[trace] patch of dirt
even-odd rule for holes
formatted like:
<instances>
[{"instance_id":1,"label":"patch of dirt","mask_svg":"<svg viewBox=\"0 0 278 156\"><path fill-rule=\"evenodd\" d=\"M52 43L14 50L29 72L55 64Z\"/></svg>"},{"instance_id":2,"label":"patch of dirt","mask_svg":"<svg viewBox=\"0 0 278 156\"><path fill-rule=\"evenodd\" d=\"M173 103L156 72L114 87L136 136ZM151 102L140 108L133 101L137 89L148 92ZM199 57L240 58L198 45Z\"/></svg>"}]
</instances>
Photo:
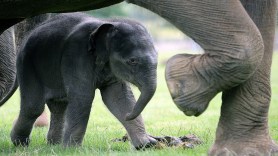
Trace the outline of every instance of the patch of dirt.
<instances>
[{"instance_id":1,"label":"patch of dirt","mask_svg":"<svg viewBox=\"0 0 278 156\"><path fill-rule=\"evenodd\" d=\"M164 137L150 136L150 137L154 138L158 142L154 147L154 148L161 149L167 147L177 147L188 148L192 149L193 148L197 145L199 145L203 143L203 141L197 137L197 136L193 134L189 134L189 135L177 137L171 136L162 136ZM112 142L125 142L129 141L129 138L127 134L121 138L117 138L112 140Z\"/></svg>"}]
</instances>

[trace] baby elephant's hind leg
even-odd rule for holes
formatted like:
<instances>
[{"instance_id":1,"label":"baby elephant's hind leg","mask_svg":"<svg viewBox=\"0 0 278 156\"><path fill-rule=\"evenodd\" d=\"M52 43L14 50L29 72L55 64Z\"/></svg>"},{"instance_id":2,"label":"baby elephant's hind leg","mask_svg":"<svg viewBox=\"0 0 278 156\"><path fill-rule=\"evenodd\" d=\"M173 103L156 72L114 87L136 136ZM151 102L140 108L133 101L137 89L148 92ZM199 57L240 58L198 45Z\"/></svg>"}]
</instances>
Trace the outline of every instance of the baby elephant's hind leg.
<instances>
[{"instance_id":1,"label":"baby elephant's hind leg","mask_svg":"<svg viewBox=\"0 0 278 156\"><path fill-rule=\"evenodd\" d=\"M21 96L21 104L20 113L18 118L11 132L11 139L14 145L17 146L19 145L24 146L28 146L28 145L30 141L29 136L31 132L33 125L35 121L42 113L44 109L45 103L43 96L43 91L41 88L40 84L33 79L31 78L20 84ZM32 82L28 82L31 81L32 79Z\"/></svg>"},{"instance_id":2,"label":"baby elephant's hind leg","mask_svg":"<svg viewBox=\"0 0 278 156\"><path fill-rule=\"evenodd\" d=\"M51 101L47 101L47 105L51 113L51 117L50 126L47 136L47 140L48 144L57 144L61 143L62 139L63 130L65 118L64 116L66 108L67 108L67 102L65 101L61 101L49 100Z\"/></svg>"},{"instance_id":3,"label":"baby elephant's hind leg","mask_svg":"<svg viewBox=\"0 0 278 156\"><path fill-rule=\"evenodd\" d=\"M73 94L70 94L67 108L65 114L65 123L63 139L63 145L66 146L77 146L82 144L82 142L87 126L91 109L92 101L93 98L84 96L81 98L76 97L75 98Z\"/></svg>"}]
</instances>

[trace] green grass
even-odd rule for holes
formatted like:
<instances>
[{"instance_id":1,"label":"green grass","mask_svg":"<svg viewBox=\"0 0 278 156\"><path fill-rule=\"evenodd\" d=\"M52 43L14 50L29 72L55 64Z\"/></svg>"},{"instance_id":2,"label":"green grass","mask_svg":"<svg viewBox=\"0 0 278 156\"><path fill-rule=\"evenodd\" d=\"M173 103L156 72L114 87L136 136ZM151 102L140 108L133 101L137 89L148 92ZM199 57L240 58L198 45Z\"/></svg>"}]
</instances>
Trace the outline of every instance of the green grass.
<instances>
[{"instance_id":1,"label":"green grass","mask_svg":"<svg viewBox=\"0 0 278 156\"><path fill-rule=\"evenodd\" d=\"M172 101L164 79L164 73L165 61L174 53L159 53L158 82L158 86L156 94L143 112L143 117L145 121L145 125L148 132L153 135L160 136L164 135L181 136L192 133L195 134L203 140L204 144L200 145L193 149L171 148L159 149L152 149L144 151L136 151L131 147L129 143L115 143L111 142L112 139L122 137L126 132L119 122L115 119L107 109L102 102L98 90L94 101L90 119L83 144L81 147L64 149L61 145L54 146L50 146L46 144L46 140L47 128L34 128L31 135L31 145L27 148L15 148L11 143L9 135L14 119L17 117L19 109L19 97L18 92L2 107L0 109L0 155L86 155L150 155L154 156L167 155L206 155L207 151L213 143L220 112L221 94L214 98L206 112L199 117L188 117L178 110ZM270 111L269 118L270 131L273 138L278 142L278 116L277 112L278 108L278 54L276 52L274 58L272 77L272 101ZM135 92L138 96L138 91Z\"/></svg>"}]
</instances>

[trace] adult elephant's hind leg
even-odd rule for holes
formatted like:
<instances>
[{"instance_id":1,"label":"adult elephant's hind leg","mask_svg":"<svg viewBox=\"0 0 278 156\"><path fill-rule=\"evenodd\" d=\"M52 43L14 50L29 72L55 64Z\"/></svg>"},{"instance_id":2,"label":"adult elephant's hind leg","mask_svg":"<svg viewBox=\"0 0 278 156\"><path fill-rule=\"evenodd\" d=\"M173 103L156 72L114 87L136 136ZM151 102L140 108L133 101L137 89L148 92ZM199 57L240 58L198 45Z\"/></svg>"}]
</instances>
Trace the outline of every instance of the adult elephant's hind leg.
<instances>
[{"instance_id":1,"label":"adult elephant's hind leg","mask_svg":"<svg viewBox=\"0 0 278 156\"><path fill-rule=\"evenodd\" d=\"M142 6L157 13L169 21L198 43L204 50L206 54L200 55L176 55L168 61L166 69L166 79L170 92L175 103L186 115L192 115L199 116L207 107L209 102L218 92L232 88L247 80L254 72L262 58L263 52L263 43L261 35L256 26L250 18L241 4L238 0L229 1L217 0L193 0L189 1L175 0L159 0L155 1L145 0L129 0L129 2Z\"/></svg>"}]
</instances>

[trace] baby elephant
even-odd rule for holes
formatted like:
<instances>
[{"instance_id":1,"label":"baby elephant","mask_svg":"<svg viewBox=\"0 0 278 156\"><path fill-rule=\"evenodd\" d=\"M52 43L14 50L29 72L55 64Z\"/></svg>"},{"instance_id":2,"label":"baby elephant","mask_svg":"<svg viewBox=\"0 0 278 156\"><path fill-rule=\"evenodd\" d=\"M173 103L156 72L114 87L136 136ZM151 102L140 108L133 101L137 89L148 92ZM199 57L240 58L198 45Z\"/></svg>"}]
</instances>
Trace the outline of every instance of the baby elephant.
<instances>
[{"instance_id":1,"label":"baby elephant","mask_svg":"<svg viewBox=\"0 0 278 156\"><path fill-rule=\"evenodd\" d=\"M81 13L69 13L67 14L60 14L52 18L31 32L29 36L25 41L19 54L17 60L18 83L20 87L21 105L20 113L18 119L13 128L11 134L11 139L14 145L20 145L25 146L29 144L29 136L31 132L33 124L36 119L43 111L46 103L51 113L51 119L49 131L47 137L48 143L52 144L61 143L65 146L77 145L81 144L85 133L96 88L100 90L103 101L111 112L123 125L126 129L132 141L132 144L137 148L146 147L157 142L147 135L145 130L142 118L140 114L153 95L156 89L157 52L154 47L150 36L145 28L140 24L133 21L120 19L104 20L96 19ZM138 87L141 93L137 102L134 97L128 82L133 84Z\"/></svg>"}]
</instances>

